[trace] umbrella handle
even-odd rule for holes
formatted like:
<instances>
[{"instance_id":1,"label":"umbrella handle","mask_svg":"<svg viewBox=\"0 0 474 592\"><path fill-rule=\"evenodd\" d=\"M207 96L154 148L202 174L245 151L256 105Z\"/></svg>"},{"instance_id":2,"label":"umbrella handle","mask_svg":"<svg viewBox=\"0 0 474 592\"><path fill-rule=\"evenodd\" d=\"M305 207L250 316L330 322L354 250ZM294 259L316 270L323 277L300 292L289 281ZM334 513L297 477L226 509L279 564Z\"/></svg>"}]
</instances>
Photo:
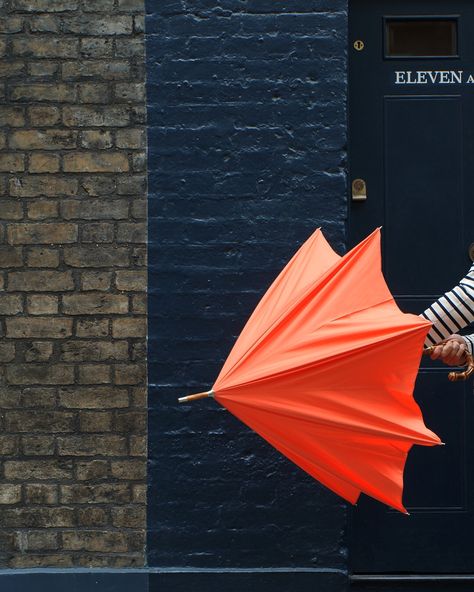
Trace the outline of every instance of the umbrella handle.
<instances>
[{"instance_id":1,"label":"umbrella handle","mask_svg":"<svg viewBox=\"0 0 474 592\"><path fill-rule=\"evenodd\" d=\"M474 360L473 356L469 353L465 351L466 369L463 371L453 371L448 374L448 379L453 382L464 381L468 379L474 372ZM423 353L426 355L431 355L437 345L423 349Z\"/></svg>"},{"instance_id":2,"label":"umbrella handle","mask_svg":"<svg viewBox=\"0 0 474 592\"><path fill-rule=\"evenodd\" d=\"M214 395L213 391L211 389L210 391L204 392L199 393L179 398L178 401L180 403L185 403L209 397L213 397Z\"/></svg>"}]
</instances>

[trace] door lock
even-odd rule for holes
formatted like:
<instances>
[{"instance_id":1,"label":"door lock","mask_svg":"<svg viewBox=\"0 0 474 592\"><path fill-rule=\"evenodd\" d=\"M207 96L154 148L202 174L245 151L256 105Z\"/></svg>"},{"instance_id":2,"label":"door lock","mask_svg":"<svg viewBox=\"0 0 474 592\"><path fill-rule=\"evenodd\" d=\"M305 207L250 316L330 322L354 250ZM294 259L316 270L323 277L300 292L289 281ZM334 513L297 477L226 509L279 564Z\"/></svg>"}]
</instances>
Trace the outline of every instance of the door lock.
<instances>
[{"instance_id":1,"label":"door lock","mask_svg":"<svg viewBox=\"0 0 474 592\"><path fill-rule=\"evenodd\" d=\"M356 40L353 45L354 47L357 51L361 51L364 49L365 45L363 41L361 40Z\"/></svg>"},{"instance_id":2,"label":"door lock","mask_svg":"<svg viewBox=\"0 0 474 592\"><path fill-rule=\"evenodd\" d=\"M352 183L352 201L363 201L367 199L367 191L366 182L362 179L354 179Z\"/></svg>"}]
</instances>

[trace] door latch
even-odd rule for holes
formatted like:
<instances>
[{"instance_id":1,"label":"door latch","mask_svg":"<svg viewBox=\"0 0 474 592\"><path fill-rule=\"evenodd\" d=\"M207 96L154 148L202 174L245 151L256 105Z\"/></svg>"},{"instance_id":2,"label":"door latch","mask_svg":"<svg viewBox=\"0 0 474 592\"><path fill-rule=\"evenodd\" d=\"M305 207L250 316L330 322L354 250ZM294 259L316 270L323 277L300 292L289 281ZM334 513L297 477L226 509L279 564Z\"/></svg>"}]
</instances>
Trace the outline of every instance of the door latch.
<instances>
[{"instance_id":1,"label":"door latch","mask_svg":"<svg viewBox=\"0 0 474 592\"><path fill-rule=\"evenodd\" d=\"M366 182L362 179L354 179L352 183L352 201L363 201L367 199L367 191Z\"/></svg>"}]
</instances>

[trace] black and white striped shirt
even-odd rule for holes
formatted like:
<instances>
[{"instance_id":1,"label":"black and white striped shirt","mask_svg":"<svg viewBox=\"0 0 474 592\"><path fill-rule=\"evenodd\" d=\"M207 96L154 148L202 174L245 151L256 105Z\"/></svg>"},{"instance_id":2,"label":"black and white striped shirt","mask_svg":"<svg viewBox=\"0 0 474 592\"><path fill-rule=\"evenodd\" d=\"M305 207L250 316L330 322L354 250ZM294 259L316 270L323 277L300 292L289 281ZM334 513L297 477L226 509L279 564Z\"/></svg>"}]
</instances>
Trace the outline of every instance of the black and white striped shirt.
<instances>
[{"instance_id":1,"label":"black and white striped shirt","mask_svg":"<svg viewBox=\"0 0 474 592\"><path fill-rule=\"evenodd\" d=\"M474 263L468 273L455 288L443 295L420 315L433 323L432 327L426 338L425 345L426 347L439 343L450 335L457 332L461 329L474 322ZM474 334L463 337L471 354L474 352Z\"/></svg>"}]
</instances>

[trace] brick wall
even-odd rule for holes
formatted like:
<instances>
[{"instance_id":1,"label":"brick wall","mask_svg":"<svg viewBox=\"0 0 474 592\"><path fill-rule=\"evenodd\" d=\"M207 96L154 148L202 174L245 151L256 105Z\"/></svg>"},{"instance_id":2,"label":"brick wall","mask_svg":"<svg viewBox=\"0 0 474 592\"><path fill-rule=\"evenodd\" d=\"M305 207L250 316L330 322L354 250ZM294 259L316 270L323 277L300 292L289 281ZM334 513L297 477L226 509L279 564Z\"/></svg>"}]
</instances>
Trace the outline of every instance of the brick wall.
<instances>
[{"instance_id":1,"label":"brick wall","mask_svg":"<svg viewBox=\"0 0 474 592\"><path fill-rule=\"evenodd\" d=\"M144 564L146 385L145 345L146 323L146 165L143 0L1 0L0 5L1 96L0 115L0 241L1 384L0 487L0 567L47 566L127 566Z\"/></svg>"},{"instance_id":2,"label":"brick wall","mask_svg":"<svg viewBox=\"0 0 474 592\"><path fill-rule=\"evenodd\" d=\"M150 282L150 462L149 535L148 556L150 565L193 568L294 568L347 569L346 504L300 470L211 400L178 406L178 395L210 389L239 331L265 290L297 248L319 225L335 249L342 253L345 238L346 204L346 98L347 0L196 0L189 2L163 0L147 3L147 74L149 158Z\"/></svg>"}]
</instances>

